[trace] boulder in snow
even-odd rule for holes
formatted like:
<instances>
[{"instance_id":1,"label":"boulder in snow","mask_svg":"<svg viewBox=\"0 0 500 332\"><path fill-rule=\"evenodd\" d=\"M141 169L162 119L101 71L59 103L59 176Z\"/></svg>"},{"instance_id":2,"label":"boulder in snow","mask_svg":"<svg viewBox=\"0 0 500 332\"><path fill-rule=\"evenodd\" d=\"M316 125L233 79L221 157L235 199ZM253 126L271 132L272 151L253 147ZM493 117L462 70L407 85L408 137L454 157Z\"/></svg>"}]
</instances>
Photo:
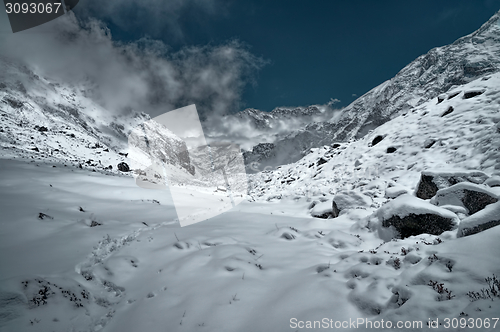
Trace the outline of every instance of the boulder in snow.
<instances>
[{"instance_id":1,"label":"boulder in snow","mask_svg":"<svg viewBox=\"0 0 500 332\"><path fill-rule=\"evenodd\" d=\"M389 198L392 199L400 196L404 194L408 194L408 190L405 188L399 185L395 185L397 186L393 186L386 188L385 193L385 198Z\"/></svg>"},{"instance_id":2,"label":"boulder in snow","mask_svg":"<svg viewBox=\"0 0 500 332\"><path fill-rule=\"evenodd\" d=\"M388 241L394 238L405 238L416 235L423 234L428 234L439 235L444 232L454 229L460 220L454 213L442 208L433 205L425 201L410 195L403 195L390 202L382 206L373 216L370 220L370 228L376 229L379 235L383 240Z\"/></svg>"},{"instance_id":3,"label":"boulder in snow","mask_svg":"<svg viewBox=\"0 0 500 332\"><path fill-rule=\"evenodd\" d=\"M461 172L453 171L449 172L439 171L436 172L432 171L425 171L421 173L421 177L416 190L415 194L418 198L425 199L429 199L436 195L437 191L451 186L452 185L462 182L469 182L479 184L484 182L488 177L485 173L478 171L459 171Z\"/></svg>"},{"instance_id":4,"label":"boulder in snow","mask_svg":"<svg viewBox=\"0 0 500 332\"><path fill-rule=\"evenodd\" d=\"M462 182L438 191L436 195L430 202L438 206L451 205L461 206L467 209L469 215L474 214L484 209L488 205L498 202L498 197L492 190L485 186L466 182Z\"/></svg>"},{"instance_id":5,"label":"boulder in snow","mask_svg":"<svg viewBox=\"0 0 500 332\"><path fill-rule=\"evenodd\" d=\"M332 207L330 202L321 202L313 201L314 205L312 204L309 206L313 205L311 210L311 214L313 217L325 219L334 218L338 216L338 214L335 215L332 210Z\"/></svg>"},{"instance_id":6,"label":"boulder in snow","mask_svg":"<svg viewBox=\"0 0 500 332\"><path fill-rule=\"evenodd\" d=\"M340 214L341 211L350 209L363 208L369 207L372 203L372 199L368 196L356 191L344 191L338 194L333 197L333 201L331 207L333 216L336 217Z\"/></svg>"},{"instance_id":7,"label":"boulder in snow","mask_svg":"<svg viewBox=\"0 0 500 332\"><path fill-rule=\"evenodd\" d=\"M122 172L129 172L130 170L130 169L127 163L123 162L122 162L117 165L118 170L120 170Z\"/></svg>"},{"instance_id":8,"label":"boulder in snow","mask_svg":"<svg viewBox=\"0 0 500 332\"><path fill-rule=\"evenodd\" d=\"M380 135L376 136L372 141L372 146L374 146L380 142L384 139L384 137Z\"/></svg>"},{"instance_id":9,"label":"boulder in snow","mask_svg":"<svg viewBox=\"0 0 500 332\"><path fill-rule=\"evenodd\" d=\"M470 235L478 233L490 228L500 225L500 202L496 202L498 203L491 204L487 206L482 210L471 216L462 220L459 226L457 233L457 237L461 237Z\"/></svg>"}]
</instances>

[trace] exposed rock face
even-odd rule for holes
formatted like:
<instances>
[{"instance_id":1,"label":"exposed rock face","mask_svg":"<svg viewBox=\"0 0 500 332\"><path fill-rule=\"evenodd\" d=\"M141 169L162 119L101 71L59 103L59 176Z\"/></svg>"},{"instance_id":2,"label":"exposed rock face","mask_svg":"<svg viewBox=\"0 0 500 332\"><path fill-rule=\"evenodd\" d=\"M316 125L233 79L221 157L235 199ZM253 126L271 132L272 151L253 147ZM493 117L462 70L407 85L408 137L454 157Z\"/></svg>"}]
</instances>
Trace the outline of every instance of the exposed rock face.
<instances>
[{"instance_id":1,"label":"exposed rock face","mask_svg":"<svg viewBox=\"0 0 500 332\"><path fill-rule=\"evenodd\" d=\"M340 210L337 205L335 201L332 201L332 214L333 218L335 218L339 216Z\"/></svg>"},{"instance_id":2,"label":"exposed rock face","mask_svg":"<svg viewBox=\"0 0 500 332\"><path fill-rule=\"evenodd\" d=\"M248 164L251 162L259 162L261 159L266 158L270 158L272 155L274 147L274 144L270 143L259 143L259 144L253 147L251 151L244 151L243 155L245 159L245 163Z\"/></svg>"},{"instance_id":3,"label":"exposed rock face","mask_svg":"<svg viewBox=\"0 0 500 332\"><path fill-rule=\"evenodd\" d=\"M482 183L489 177L482 172L475 171L463 172L441 172L425 171L421 173L421 178L417 187L415 195L419 198L424 199L429 199L435 196L438 190L446 188L461 182Z\"/></svg>"},{"instance_id":4,"label":"exposed rock face","mask_svg":"<svg viewBox=\"0 0 500 332\"><path fill-rule=\"evenodd\" d=\"M137 149L137 151L149 156L152 160L156 160L162 163L178 166L184 169L191 174L195 175L195 168L191 163L190 155L186 143L163 125L156 121L152 120L143 123L134 129L129 136L129 145ZM138 159L137 163L141 163Z\"/></svg>"},{"instance_id":5,"label":"exposed rock face","mask_svg":"<svg viewBox=\"0 0 500 332\"><path fill-rule=\"evenodd\" d=\"M461 237L470 235L475 234L496 226L500 225L500 202L496 202L498 203L491 204L487 206L482 210L471 216L462 220L459 226L457 233L457 237Z\"/></svg>"},{"instance_id":6,"label":"exposed rock face","mask_svg":"<svg viewBox=\"0 0 500 332\"><path fill-rule=\"evenodd\" d=\"M426 213L427 214L414 214L412 213L402 218L398 216L394 216L382 222L382 227L389 227L393 226L398 232L402 239L404 238L425 233L428 234L439 235L446 231L448 231L452 229L454 225L453 220L439 215Z\"/></svg>"},{"instance_id":7,"label":"exposed rock face","mask_svg":"<svg viewBox=\"0 0 500 332\"><path fill-rule=\"evenodd\" d=\"M394 238L404 238L425 233L437 235L455 228L459 221L458 217L452 212L434 205L410 195L403 195L386 204L376 211L370 220L371 228L376 229L379 235L383 240L388 241Z\"/></svg>"},{"instance_id":8,"label":"exposed rock face","mask_svg":"<svg viewBox=\"0 0 500 332\"><path fill-rule=\"evenodd\" d=\"M289 154L289 159L282 163L290 163L298 160L303 156L299 153L305 149L365 136L368 132L390 120L396 115L412 109L430 99L440 96L437 102L445 100L442 95L456 85L462 85L487 74L496 72L500 70L500 26L498 22L500 18L499 11L478 30L457 40L452 44L432 49L426 54L420 56L400 71L396 76L374 88L343 109L340 117L324 122L311 123L301 130L291 134L275 143L277 152L287 145L292 145L297 148ZM452 98L458 94L447 96ZM473 94L466 92L468 97Z\"/></svg>"},{"instance_id":9,"label":"exposed rock face","mask_svg":"<svg viewBox=\"0 0 500 332\"><path fill-rule=\"evenodd\" d=\"M449 205L453 205L462 206L467 209L469 215L474 214L484 209L488 205L498 202L498 197L492 192L487 187L464 182L465 183L459 183L447 188L439 190L431 202L438 206Z\"/></svg>"}]
</instances>

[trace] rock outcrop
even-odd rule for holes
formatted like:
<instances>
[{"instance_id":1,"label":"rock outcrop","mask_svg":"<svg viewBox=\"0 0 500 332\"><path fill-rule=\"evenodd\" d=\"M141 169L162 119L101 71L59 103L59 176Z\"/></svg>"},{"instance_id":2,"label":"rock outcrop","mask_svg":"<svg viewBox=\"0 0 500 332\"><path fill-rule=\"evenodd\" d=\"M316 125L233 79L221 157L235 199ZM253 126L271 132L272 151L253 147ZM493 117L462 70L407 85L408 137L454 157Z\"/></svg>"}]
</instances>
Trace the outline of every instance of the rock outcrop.
<instances>
[{"instance_id":1,"label":"rock outcrop","mask_svg":"<svg viewBox=\"0 0 500 332\"><path fill-rule=\"evenodd\" d=\"M477 171L464 171L458 172L452 171L448 172L438 171L425 171L421 173L421 177L416 190L415 194L418 198L425 199L429 199L435 196L438 190L446 188L461 182L469 182L477 184L483 183L489 177L485 173Z\"/></svg>"},{"instance_id":2,"label":"rock outcrop","mask_svg":"<svg viewBox=\"0 0 500 332\"><path fill-rule=\"evenodd\" d=\"M423 234L428 234L439 235L446 231L454 229L459 222L458 218L454 213L442 208L433 205L425 201L410 195L403 195L384 205L378 210L374 214L370 219L370 228L377 230L379 235L383 240L388 241L394 238L405 238L416 235Z\"/></svg>"},{"instance_id":3,"label":"rock outcrop","mask_svg":"<svg viewBox=\"0 0 500 332\"><path fill-rule=\"evenodd\" d=\"M462 182L438 191L436 195L430 202L438 206L452 205L461 206L467 209L469 215L474 214L484 209L487 205L495 203L499 201L498 196L487 187L482 185L473 184L473 183Z\"/></svg>"}]
</instances>

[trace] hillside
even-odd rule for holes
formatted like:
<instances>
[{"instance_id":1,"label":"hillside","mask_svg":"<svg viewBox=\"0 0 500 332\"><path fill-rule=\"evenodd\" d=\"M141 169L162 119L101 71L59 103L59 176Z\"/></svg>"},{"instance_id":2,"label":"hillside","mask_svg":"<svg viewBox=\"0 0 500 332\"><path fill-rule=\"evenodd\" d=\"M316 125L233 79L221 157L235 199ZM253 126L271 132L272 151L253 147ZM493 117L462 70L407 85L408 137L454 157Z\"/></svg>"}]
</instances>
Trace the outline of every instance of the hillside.
<instances>
[{"instance_id":1,"label":"hillside","mask_svg":"<svg viewBox=\"0 0 500 332\"><path fill-rule=\"evenodd\" d=\"M476 31L459 39L452 44L432 49L426 54L420 56L401 70L396 76L374 88L360 97L343 109L342 113L329 121L312 123L298 130L275 142L272 150L259 157L252 157L264 165L275 166L297 161L310 149L337 142L346 142L354 138L358 139L364 136L370 131L402 113L408 112L431 99L457 86L465 84L486 75L500 70L500 12L498 12Z\"/></svg>"}]
</instances>

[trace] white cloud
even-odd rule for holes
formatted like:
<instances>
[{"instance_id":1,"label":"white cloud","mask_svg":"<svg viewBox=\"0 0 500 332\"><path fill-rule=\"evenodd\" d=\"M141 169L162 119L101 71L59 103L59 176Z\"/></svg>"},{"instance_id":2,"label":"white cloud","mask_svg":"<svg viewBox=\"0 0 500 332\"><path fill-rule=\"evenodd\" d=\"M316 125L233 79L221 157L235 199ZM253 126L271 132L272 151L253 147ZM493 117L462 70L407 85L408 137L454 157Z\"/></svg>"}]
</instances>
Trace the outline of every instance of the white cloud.
<instances>
[{"instance_id":1,"label":"white cloud","mask_svg":"<svg viewBox=\"0 0 500 332\"><path fill-rule=\"evenodd\" d=\"M177 40L184 40L185 36L183 26L188 20L190 24L196 23L203 24L207 19L223 15L228 15L227 7L227 3L219 0L139 0L86 0L80 2L76 10L79 16L92 17L103 20L107 22L111 22L125 31L131 32L138 29L146 34L156 37L162 36Z\"/></svg>"},{"instance_id":2,"label":"white cloud","mask_svg":"<svg viewBox=\"0 0 500 332\"><path fill-rule=\"evenodd\" d=\"M342 101L336 98L334 99L335 98L330 98L330 100L327 104L328 106L332 106L333 105L341 102Z\"/></svg>"},{"instance_id":3,"label":"white cloud","mask_svg":"<svg viewBox=\"0 0 500 332\"><path fill-rule=\"evenodd\" d=\"M162 42L146 38L130 43L121 43L114 41L108 28L100 20L92 19L82 22L71 13L44 25L17 34L5 33L0 35L0 55L18 59L26 63L40 75L64 82L74 83L89 82L93 84L93 97L110 111L119 112L130 108L148 113L153 116L194 103L202 115L219 114L237 110L244 87L253 81L253 75L265 64L264 60L251 54L245 46L237 41L231 41L221 45L191 46L176 52L169 51L169 47Z\"/></svg>"}]
</instances>

